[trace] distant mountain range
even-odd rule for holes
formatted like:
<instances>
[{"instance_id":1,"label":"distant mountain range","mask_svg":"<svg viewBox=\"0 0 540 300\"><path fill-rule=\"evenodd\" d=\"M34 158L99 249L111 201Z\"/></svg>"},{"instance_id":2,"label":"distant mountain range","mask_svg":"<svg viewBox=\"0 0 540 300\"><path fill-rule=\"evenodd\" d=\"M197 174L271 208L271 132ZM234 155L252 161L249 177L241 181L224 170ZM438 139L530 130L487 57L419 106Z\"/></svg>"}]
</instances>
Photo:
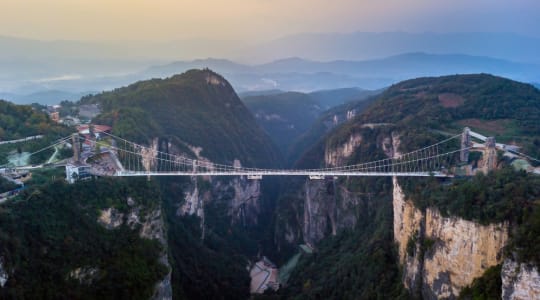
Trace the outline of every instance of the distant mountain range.
<instances>
[{"instance_id":1,"label":"distant mountain range","mask_svg":"<svg viewBox=\"0 0 540 300\"><path fill-rule=\"evenodd\" d=\"M93 92L72 93L64 91L51 90L44 91L26 94L0 93L0 99L8 99L13 102L21 104L25 104L38 103L46 105L50 105L57 104L62 101L66 100L71 101L77 101L82 97L86 95L91 94Z\"/></svg>"},{"instance_id":2,"label":"distant mountain range","mask_svg":"<svg viewBox=\"0 0 540 300\"><path fill-rule=\"evenodd\" d=\"M424 33L386 32L377 33L371 32L354 32L350 33L306 33L288 36L255 46L244 54L244 59L249 58L248 54L252 52L252 60L261 59L269 61L292 56L300 56L308 59L325 61L338 59L347 60L362 60L378 58L413 52L425 52L437 54L458 53L479 56L484 56L522 62L540 63L540 58L537 54L540 50L540 38L524 36L510 33L438 33L428 32Z\"/></svg>"},{"instance_id":3,"label":"distant mountain range","mask_svg":"<svg viewBox=\"0 0 540 300\"><path fill-rule=\"evenodd\" d=\"M220 40L198 39L176 40L164 42L132 41L89 42L60 40L54 41L46 41L0 36L0 60L21 60L25 61L45 59L53 61L58 58L65 60L87 60L145 61L154 60L170 61L177 60L189 60L206 57L223 57L242 62L256 63L267 62L287 57L301 57L312 60L328 61L335 60L366 60L413 52L427 52L436 54L457 53L480 56L486 56L515 61L540 63L540 58L537 54L540 50L540 38L508 33L436 33L432 32L420 33L394 32L353 32L349 33L302 33L262 42L246 42L234 40Z\"/></svg>"},{"instance_id":4,"label":"distant mountain range","mask_svg":"<svg viewBox=\"0 0 540 300\"><path fill-rule=\"evenodd\" d=\"M524 82L540 82L540 38L501 33L420 33L416 34L399 32L375 33L356 32L352 33L299 34L266 42L250 44L236 41L217 41L197 39L166 42L122 42L41 41L6 37L0 37L0 95L19 103L28 102L25 96L29 94L56 91L78 94L93 91L111 90L138 80L171 76L193 68L209 68L225 76L239 93L252 91L275 90L308 92L316 90L356 87L368 89L378 89L403 80L417 77L472 73L491 73ZM196 57L223 57L227 59L192 59ZM46 98L38 102L50 101Z\"/></svg>"},{"instance_id":5,"label":"distant mountain range","mask_svg":"<svg viewBox=\"0 0 540 300\"><path fill-rule=\"evenodd\" d=\"M175 62L167 65L151 67L142 73L141 77L166 77L193 68L209 68L222 74L229 79L238 91L263 90L284 90L309 91L350 87L358 87L370 89L378 89L400 81L411 78L452 74L483 73L488 73L505 77L524 82L532 82L540 80L540 65L520 63L487 57L456 54L407 53L382 59L355 61L338 60L326 62L312 61L299 58L287 58L264 64L256 65L245 65L226 60L211 59Z\"/></svg>"},{"instance_id":6,"label":"distant mountain range","mask_svg":"<svg viewBox=\"0 0 540 300\"><path fill-rule=\"evenodd\" d=\"M355 61L340 60L325 62L307 60L299 58L287 58L264 64L256 65L241 64L228 60L211 58L202 60L180 61L168 64L152 66L141 71L122 75L113 75L98 77L67 76L25 83L23 87L10 94L0 92L0 95L18 103L40 102L49 104L56 97L58 101L74 98L62 94L77 95L89 90L99 91L113 89L138 80L169 77L193 69L201 69L208 68L225 76L238 93L259 91L294 91L307 92L354 87L369 89L379 89L400 81L412 78L453 74L486 73L505 77L524 82L540 82L540 65L520 63L487 57L453 54L408 53L382 59ZM34 95L28 96L23 91L28 91ZM41 101L37 95L44 96Z\"/></svg>"}]
</instances>

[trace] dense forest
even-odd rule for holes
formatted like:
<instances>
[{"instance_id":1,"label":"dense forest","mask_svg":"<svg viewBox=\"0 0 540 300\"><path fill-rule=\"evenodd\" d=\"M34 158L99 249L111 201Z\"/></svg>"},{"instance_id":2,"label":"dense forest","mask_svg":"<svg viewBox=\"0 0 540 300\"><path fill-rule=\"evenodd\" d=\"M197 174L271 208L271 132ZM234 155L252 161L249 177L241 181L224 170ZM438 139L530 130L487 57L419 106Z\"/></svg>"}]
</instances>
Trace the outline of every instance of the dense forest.
<instances>
[{"instance_id":1,"label":"dense forest","mask_svg":"<svg viewBox=\"0 0 540 300\"><path fill-rule=\"evenodd\" d=\"M154 285L170 271L174 299L249 299L249 264L265 255L281 266L296 252L302 242L306 183L305 178L262 180L257 221L251 224L235 220L231 206L236 192L232 178L93 179L69 185L64 182L62 169L33 172L32 178L20 195L0 205L0 262L10 278L0 290L1 299L147 299L153 295ZM282 145L291 144L286 153L289 165L299 168L317 168L325 165L325 150L345 143L353 133L360 135L363 141L343 163L352 164L387 158L382 141L400 131L400 151L409 151L459 133L464 126L506 142L524 146L523 151L537 157L540 143L540 91L528 85L482 74L409 80L392 86L380 95L364 101L353 101L301 121L313 124L291 142L282 140ZM158 150L183 153L194 157L201 146L200 154L216 162L227 163L239 158L247 166L274 167L286 164L274 144L224 79L211 71L192 71L166 79L153 79L82 99L81 103L98 103L103 112L93 122L112 125L114 134L147 145L155 142ZM260 296L269 299L407 299L412 297L404 287L392 230L392 184L389 178L326 178L320 189L339 205L345 202L344 195L355 200L346 213L356 218L350 227L340 227L334 236L329 224L312 255L302 255L285 286L277 292ZM444 216L457 216L484 224L505 221L512 223L511 240L505 255L516 255L522 261L540 264L540 206L540 182L538 177L511 168L504 161L490 174L442 181L434 178L399 180L406 194L418 208L437 207ZM14 138L47 132L47 137L22 148L0 147L0 152L32 151L71 130L51 123L46 116L28 107L19 108L8 103L0 103L9 117L5 117L5 137ZM97 221L103 209L112 208L127 215L134 207L139 207L141 214L160 209L165 225L166 239L165 243L140 237L140 228L124 225L109 230ZM495 266L462 291L463 299L489 299L500 294L500 266ZM181 214L181 206L194 186L203 201L204 217ZM283 100L286 106L276 106L271 97L258 104L266 110L273 109L286 116L289 99L300 99L303 105L313 105L312 101L294 96ZM355 109L358 115L347 122L332 123L334 115L345 121L346 112ZM158 260L165 244L167 248L170 270ZM0 181L1 189L13 189L11 182ZM290 231L296 235L292 244L284 237ZM385 123L373 128L365 127L364 123ZM21 122L25 126L7 127L11 122ZM280 133L274 139L294 138ZM50 155L50 151L43 151L42 158Z\"/></svg>"},{"instance_id":2,"label":"dense forest","mask_svg":"<svg viewBox=\"0 0 540 300\"><path fill-rule=\"evenodd\" d=\"M334 236L329 236L316 245L316 251L311 255L304 255L291 275L286 287L280 294L288 299L408 299L408 294L401 283L401 275L392 230L392 194L388 192L391 188L390 178L341 178L330 180L327 184L327 193L339 203L341 195L335 190L343 188L356 199L355 206L350 208L358 222L352 227L339 232ZM364 142L345 163L353 164L363 160L367 161L379 159L384 156L384 152L376 146L378 139L390 133L389 128L372 129L366 128L361 131ZM304 199L298 196L298 190L303 190L304 182L293 182L281 196L278 209L281 218L290 218L286 222L290 223L294 216L303 211ZM303 167L318 167L324 160L324 146L312 147L312 152L298 162ZM318 142L323 145L340 130L346 130L347 126L340 126L329 133L327 138ZM295 249L289 249L284 254L291 255ZM309 166L309 161L317 163Z\"/></svg>"},{"instance_id":3,"label":"dense forest","mask_svg":"<svg viewBox=\"0 0 540 300\"><path fill-rule=\"evenodd\" d=\"M418 129L422 131L437 129L442 131L459 132L466 126L487 136L494 136L498 141L511 144L516 143L522 146L524 151L534 157L540 157L540 121L540 91L531 85L485 74L476 74L421 78L401 82L388 88L360 118L360 122L367 123L391 123L403 128Z\"/></svg>"},{"instance_id":4,"label":"dense forest","mask_svg":"<svg viewBox=\"0 0 540 300\"><path fill-rule=\"evenodd\" d=\"M157 261L162 248L158 241L140 238L138 228L133 229L125 225L110 230L97 223L99 210L113 207L121 212L126 212L129 207L126 201L128 197L134 201L134 205L140 205L149 210L159 206L160 198L159 191L152 183L145 180L99 179L68 185L63 180L61 174L51 181L50 175L37 176L17 198L1 206L0 211L0 249L3 264L10 278L0 292L0 298L5 299L148 299L153 293L153 285L167 273L167 268Z\"/></svg>"},{"instance_id":5,"label":"dense forest","mask_svg":"<svg viewBox=\"0 0 540 300\"><path fill-rule=\"evenodd\" d=\"M103 113L94 120L94 122L112 125L114 134L139 143L150 143L154 137L174 143L176 147L186 147L187 144L202 148L201 155L216 162L230 164L237 158L246 166L256 166L261 167L279 164L281 160L279 152L268 136L256 122L253 116L240 100L228 82L221 76L209 70L193 70L165 79L155 79L138 82L129 86L92 96L82 97L81 104L98 103Z\"/></svg>"},{"instance_id":6,"label":"dense forest","mask_svg":"<svg viewBox=\"0 0 540 300\"><path fill-rule=\"evenodd\" d=\"M4 165L8 163L8 154L16 152L27 152L32 153L49 145L58 139L69 135L73 130L65 126L60 125L51 121L47 114L32 107L27 105L16 105L6 101L0 100L0 141L15 140L43 134L43 138L21 143L0 145L0 165ZM50 148L31 157L30 163L37 163L42 162L52 154L54 149Z\"/></svg>"},{"instance_id":7,"label":"dense forest","mask_svg":"<svg viewBox=\"0 0 540 300\"><path fill-rule=\"evenodd\" d=\"M325 150L346 143L352 134L362 135L362 143L343 164L352 164L386 158L381 146L385 137L390 137L392 132L399 132L400 143L399 151L406 152L437 142L460 132L465 125L487 135L493 135L500 141L522 145L525 152L537 156L540 128L537 121L540 117L540 92L534 87L494 76L483 74L416 79L396 84L385 91L369 106L353 120L332 129L323 139L311 144L297 162L296 167L315 168L323 166ZM377 195L376 191L381 189L376 201L358 206L362 212L357 226L321 241L315 255L302 257L288 287L283 292L287 297L300 298L357 298L366 299L407 297L402 288L399 270L386 265L384 277L371 261L392 261L397 264L393 238L391 217L384 218L385 214L391 215L391 205L385 208L384 202L390 195L391 187L380 182L354 181L353 185L341 182L336 186L346 186L348 190L370 189L370 195ZM404 179L400 180L409 199L413 199L417 208L436 207L446 216L457 216L484 224L505 221L512 223L511 239L507 255L516 254L521 261L539 264L538 242L536 236L540 232L538 200L540 196L540 182L536 176L514 170L504 161L499 165L501 169L486 175L443 181L436 179ZM491 299L493 295L501 297L500 267L490 270L463 291L463 298ZM280 206L280 216L288 218L290 224L295 217L294 209L302 211L303 198L294 198L303 185L298 183L296 188L289 186L289 195L282 195L287 204ZM382 125L374 129L365 128L364 123L378 123ZM370 215L362 209L378 212ZM348 294L352 289L357 289L355 293ZM381 254L386 259L380 260Z\"/></svg>"},{"instance_id":8,"label":"dense forest","mask_svg":"<svg viewBox=\"0 0 540 300\"><path fill-rule=\"evenodd\" d=\"M330 109L339 106L355 107L360 105L346 105L347 103L356 102L363 102L371 96L377 94L379 91L371 91L353 88L343 88L345 89L326 90L308 93L294 92L278 92L259 95L251 95L243 96L242 100L254 115L257 121L267 132L289 162L294 161L302 153L296 154L295 149L291 149L291 145L294 144L299 137L307 133L313 124L324 114ZM335 113L339 116L341 123L346 117L346 112ZM355 109L355 113L359 113L362 109L349 108L349 110ZM326 130L318 133L317 140ZM289 159L290 155L295 157Z\"/></svg>"}]
</instances>

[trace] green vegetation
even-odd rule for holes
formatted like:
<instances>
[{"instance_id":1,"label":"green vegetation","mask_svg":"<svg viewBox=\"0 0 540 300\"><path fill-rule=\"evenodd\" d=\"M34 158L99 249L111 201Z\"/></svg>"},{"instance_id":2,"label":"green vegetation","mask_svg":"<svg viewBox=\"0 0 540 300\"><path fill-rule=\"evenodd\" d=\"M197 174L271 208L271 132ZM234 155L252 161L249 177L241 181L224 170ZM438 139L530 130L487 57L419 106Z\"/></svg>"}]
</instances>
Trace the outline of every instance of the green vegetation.
<instances>
[{"instance_id":1,"label":"green vegetation","mask_svg":"<svg viewBox=\"0 0 540 300\"><path fill-rule=\"evenodd\" d=\"M62 134L66 132L67 128L52 122L46 114L40 111L34 109L30 106L26 105L17 105L6 101L0 100L0 141L9 140L14 140L37 135L47 135Z\"/></svg>"},{"instance_id":2,"label":"green vegetation","mask_svg":"<svg viewBox=\"0 0 540 300\"><path fill-rule=\"evenodd\" d=\"M8 180L1 176L0 177L0 193L11 191L19 187L20 186Z\"/></svg>"},{"instance_id":3,"label":"green vegetation","mask_svg":"<svg viewBox=\"0 0 540 300\"><path fill-rule=\"evenodd\" d=\"M245 97L242 100L255 116L258 122L266 131L284 155L287 153L289 144L309 129L311 125L317 118L322 111L322 109L315 100L306 94L297 92L289 92L285 93Z\"/></svg>"},{"instance_id":4,"label":"green vegetation","mask_svg":"<svg viewBox=\"0 0 540 300\"><path fill-rule=\"evenodd\" d=\"M507 167L500 170L491 172L487 175L479 174L474 177L455 180L451 183L442 185L436 179L418 180L414 181L408 180L402 180L402 186L408 198L412 200L418 208L437 207L443 215L458 216L468 220L473 220L484 224L498 222L509 222L514 229L511 238L509 251L516 251L521 261L534 263L540 266L540 177Z\"/></svg>"},{"instance_id":5,"label":"green vegetation","mask_svg":"<svg viewBox=\"0 0 540 300\"><path fill-rule=\"evenodd\" d=\"M522 222L525 211L533 205L540 197L540 177L520 171L516 171L508 167L485 175L481 173L471 178L458 179L449 184L441 185L437 179L433 179L410 181L403 180L402 186L408 199L412 199L416 207L421 209L431 206L439 208L442 214L458 216L468 220L474 220L484 224L494 222L511 221L518 224Z\"/></svg>"},{"instance_id":6,"label":"green vegetation","mask_svg":"<svg viewBox=\"0 0 540 300\"><path fill-rule=\"evenodd\" d=\"M482 74L416 79L402 82L392 86L351 122L346 123L325 134L330 126L325 126L323 118L315 124L313 137L306 139L314 142L301 142L295 153L302 153L296 167L319 167L324 161L325 148L341 145L353 135L360 135L363 141L353 155L344 161L344 165L370 161L387 157L381 146L392 133L400 133L399 151L408 152L431 144L461 132L464 126L469 126L475 131L496 136L498 141L515 143L523 147L523 151L533 156L539 157L540 133L540 91L528 85L489 75ZM324 239L316 247L320 250L312 257L304 257L291 277L290 286L283 293L290 298L356 298L396 298L404 296L399 272L387 265L384 277L376 267L394 259L393 263L398 264L392 245L391 220L382 218L387 212L381 202L390 195L391 188L388 183L355 180L339 180L337 186L346 187L348 191L363 192L367 189L377 198L376 204L358 204L358 211L369 210L380 217L360 215L356 226L349 231L338 232L337 236ZM457 216L485 224L506 221L512 225L511 240L508 251L517 254L520 260L538 264L540 260L540 239L540 179L536 176L504 168L487 175L443 181L434 178L422 179L399 179L408 197L413 200L418 208L438 207L445 216ZM278 216L294 225L303 210L303 199L298 197L303 184L296 184L282 199ZM500 295L500 285L493 281L498 271L490 270L467 291L475 299L490 299L494 290ZM436 243L434 239L411 236L406 250L413 255L418 242L421 255L428 255ZM365 123L380 124L374 129L364 128ZM471 160L474 164L480 157L472 153ZM385 260L378 261L381 255L389 255ZM455 163L456 156L445 163ZM377 266L370 264L377 261Z\"/></svg>"},{"instance_id":7,"label":"green vegetation","mask_svg":"<svg viewBox=\"0 0 540 300\"><path fill-rule=\"evenodd\" d=\"M4 165L8 163L8 155L14 153L20 153L25 152L32 153L45 147L51 144L58 139L69 135L73 131L66 127L52 122L46 114L27 105L16 105L6 101L0 100L0 141L21 139L32 136L40 135L44 135L44 138L13 144L8 144L0 145L0 165ZM30 159L30 164L42 163L53 153L54 149L50 149L33 155Z\"/></svg>"},{"instance_id":8,"label":"green vegetation","mask_svg":"<svg viewBox=\"0 0 540 300\"><path fill-rule=\"evenodd\" d=\"M396 250L393 243L391 202L387 195L382 198L378 195L371 201L361 204L362 207L370 207L359 216L358 223L354 228L340 232L337 236L326 238L317 246L318 250L311 255L304 255L291 275L288 286L282 293L288 299L408 299L408 295L401 283Z\"/></svg>"},{"instance_id":9,"label":"green vegetation","mask_svg":"<svg viewBox=\"0 0 540 300\"><path fill-rule=\"evenodd\" d=\"M523 215L522 222L515 232L510 243L509 251L516 251L519 260L523 262L536 264L535 265L540 268L540 200L539 202L540 197L537 197L535 203L530 207L525 207L523 210Z\"/></svg>"},{"instance_id":10,"label":"green vegetation","mask_svg":"<svg viewBox=\"0 0 540 300\"><path fill-rule=\"evenodd\" d=\"M293 157L287 158L290 165L303 153L296 153L300 148L304 149L318 140L327 130L328 125L332 124L333 115L337 114L341 121L345 120L348 110L355 109L358 114L365 105L359 105L360 102L368 103L367 98L377 93L373 91L367 91L354 88L318 91L307 94L298 92L273 93L255 96L246 96L241 99L255 116L258 122L267 132L284 155ZM333 110L331 115L326 111L337 106L341 107ZM308 135L309 138L303 137L300 141L296 141L301 135Z\"/></svg>"},{"instance_id":11,"label":"green vegetation","mask_svg":"<svg viewBox=\"0 0 540 300\"><path fill-rule=\"evenodd\" d=\"M290 166L296 163L304 164L309 161L310 161L309 156L315 148L320 147L322 141L324 141L325 137L335 125L333 121L335 115L340 123L346 120L347 112L354 110L357 115L362 113L376 98L374 97L364 99L350 102L333 108L325 112L312 124L310 129L291 143L287 155L287 162ZM348 124L355 123L353 122L347 123Z\"/></svg>"},{"instance_id":12,"label":"green vegetation","mask_svg":"<svg viewBox=\"0 0 540 300\"><path fill-rule=\"evenodd\" d=\"M540 157L540 148L534 146L540 136L540 91L532 86L503 78L484 74L460 75L412 79L395 84L379 96L377 101L359 118L362 123L392 123L401 128L426 130L435 129L459 133L465 125L478 132L493 135L500 141L509 143L514 142L524 147L524 151L534 157Z\"/></svg>"},{"instance_id":13,"label":"green vegetation","mask_svg":"<svg viewBox=\"0 0 540 300\"><path fill-rule=\"evenodd\" d=\"M409 238L407 242L406 249L408 256L413 257L415 253L417 240L417 232L414 232Z\"/></svg>"},{"instance_id":14,"label":"green vegetation","mask_svg":"<svg viewBox=\"0 0 540 300\"><path fill-rule=\"evenodd\" d=\"M288 299L408 299L408 295L402 284L392 230L392 215L391 186L390 178L339 178L334 186L345 187L350 197L354 197L355 205L349 209L354 212L356 224L353 228L338 231L337 236L325 238L317 244L317 250L311 255L303 255L290 276L287 288L278 292ZM376 144L379 139L387 134L389 129L384 127L375 129L363 128L356 128L364 141L353 155L344 164L350 164L377 159L385 154ZM293 182L280 199L279 215L293 227L302 225L295 222L303 212L303 199L298 197L298 190L303 188L303 183ZM317 157L316 164L323 163L324 147L319 146L334 142L341 136L350 133L348 124L337 128L325 140L318 143L306 162ZM341 198L339 190L335 196L337 207ZM335 193L327 190L329 194Z\"/></svg>"},{"instance_id":15,"label":"green vegetation","mask_svg":"<svg viewBox=\"0 0 540 300\"><path fill-rule=\"evenodd\" d=\"M61 101L59 105L60 105L59 113L60 117L73 116L77 116L79 111L76 104L74 102L67 100L63 100L65 101Z\"/></svg>"},{"instance_id":16,"label":"green vegetation","mask_svg":"<svg viewBox=\"0 0 540 300\"><path fill-rule=\"evenodd\" d=\"M501 273L501 265L497 265L486 270L482 276L474 280L470 286L463 288L458 298L458 299L463 300L484 300L501 299L501 290L502 286Z\"/></svg>"},{"instance_id":17,"label":"green vegetation","mask_svg":"<svg viewBox=\"0 0 540 300\"><path fill-rule=\"evenodd\" d=\"M93 122L113 125L113 134L138 142L149 144L153 138L160 138L165 142L172 141L180 148L185 143L202 148L201 155L220 163L232 163L234 159L241 159L243 165L261 167L280 164L279 152L268 136L258 125L249 111L240 100L228 82L219 75L209 70L193 70L167 79L156 79L138 82L127 87L93 96L89 96L81 98L81 104L98 103L103 112Z\"/></svg>"},{"instance_id":18,"label":"green vegetation","mask_svg":"<svg viewBox=\"0 0 540 300\"><path fill-rule=\"evenodd\" d=\"M246 268L248 261L245 249L251 249L249 254L254 255L256 250L248 244L257 245L252 243L244 244L246 240L245 229L231 223L229 218L223 208L205 207L205 236L202 240L201 220L195 216L177 216L178 204L177 195L181 195L187 183L177 179L162 179L161 184L163 192L164 208L168 225L168 242L172 272L173 299L248 299L250 278Z\"/></svg>"},{"instance_id":19,"label":"green vegetation","mask_svg":"<svg viewBox=\"0 0 540 300\"><path fill-rule=\"evenodd\" d=\"M10 275L5 287L0 290L1 299L148 299L153 293L154 284L166 275L167 269L157 261L162 250L158 241L139 238L138 229L133 230L124 225L116 229L108 230L98 224L99 210L112 207L125 211L127 197L131 197L136 203L149 209L157 207L160 197L154 185L144 179L138 180L99 179L68 185L61 180L49 181L40 186L37 182L12 201L7 202L0 207L0 252L4 260L4 267L8 270ZM82 272L79 278L74 275L78 270Z\"/></svg>"}]
</instances>

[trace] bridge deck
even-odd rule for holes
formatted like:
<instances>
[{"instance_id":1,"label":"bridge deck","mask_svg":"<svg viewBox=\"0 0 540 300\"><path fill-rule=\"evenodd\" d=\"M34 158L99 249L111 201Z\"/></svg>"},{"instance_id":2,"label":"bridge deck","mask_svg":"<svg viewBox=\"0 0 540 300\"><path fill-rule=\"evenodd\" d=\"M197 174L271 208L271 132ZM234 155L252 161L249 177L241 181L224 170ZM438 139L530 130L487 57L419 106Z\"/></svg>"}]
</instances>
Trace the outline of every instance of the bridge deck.
<instances>
[{"instance_id":1,"label":"bridge deck","mask_svg":"<svg viewBox=\"0 0 540 300\"><path fill-rule=\"evenodd\" d=\"M291 170L274 170L276 171L253 172L218 172L220 171L212 172L144 172L118 171L114 176L124 177L137 176L310 176L314 177L321 176L327 176L331 177L338 176L386 176L391 177L395 176L400 177L428 177L432 176L437 177L452 177L452 175L439 172L357 172L353 171L341 172L310 172Z\"/></svg>"}]
</instances>

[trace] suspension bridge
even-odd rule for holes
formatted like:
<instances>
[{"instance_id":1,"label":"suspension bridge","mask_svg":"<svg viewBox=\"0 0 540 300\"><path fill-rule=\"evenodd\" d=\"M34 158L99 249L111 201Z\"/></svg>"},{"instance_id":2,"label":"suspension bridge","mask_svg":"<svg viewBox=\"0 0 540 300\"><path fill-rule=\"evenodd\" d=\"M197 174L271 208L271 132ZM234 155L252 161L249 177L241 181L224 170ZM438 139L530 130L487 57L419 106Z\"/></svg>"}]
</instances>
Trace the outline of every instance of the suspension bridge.
<instances>
[{"instance_id":1,"label":"suspension bridge","mask_svg":"<svg viewBox=\"0 0 540 300\"><path fill-rule=\"evenodd\" d=\"M466 128L463 132L419 149L405 153L393 152L393 157L350 165L328 167L313 169L273 169L242 167L239 163L227 164L214 163L204 159L196 159L183 155L173 154L157 150L157 146L153 147L144 146L105 132L100 132L100 138L84 137L76 134L57 140L52 144L30 154L32 155L66 143L71 143L74 151L74 157L68 161L53 165L70 164L85 168L89 174L101 176L116 176L121 177L144 176L246 176L251 179L260 179L264 176L307 176L311 179L322 179L326 177L353 176L390 176L423 177L429 176L440 177L452 177L451 168L457 164L467 162L470 149L482 147L488 149L488 156L496 155L496 148L508 151L511 146L495 143L493 138L487 138ZM28 169L43 168L51 165L51 164L17 167L17 169ZM471 142L471 136L485 143L483 144ZM490 164L495 158L486 157L486 164Z\"/></svg>"}]
</instances>

